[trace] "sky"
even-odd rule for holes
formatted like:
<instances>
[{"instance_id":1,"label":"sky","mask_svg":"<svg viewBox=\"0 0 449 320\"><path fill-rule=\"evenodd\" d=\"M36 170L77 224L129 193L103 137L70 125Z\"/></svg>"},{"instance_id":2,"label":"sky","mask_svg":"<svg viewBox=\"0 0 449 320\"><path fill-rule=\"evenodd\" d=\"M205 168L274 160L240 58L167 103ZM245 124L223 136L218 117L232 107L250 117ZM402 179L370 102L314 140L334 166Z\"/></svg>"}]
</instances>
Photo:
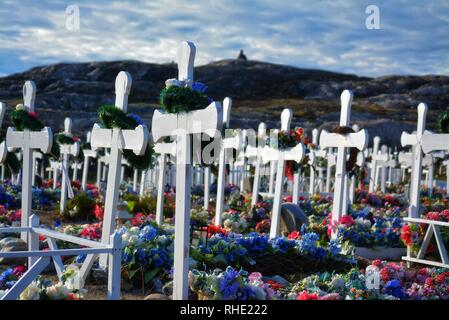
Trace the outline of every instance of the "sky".
<instances>
[{"instance_id":1,"label":"sky","mask_svg":"<svg viewBox=\"0 0 449 320\"><path fill-rule=\"evenodd\" d=\"M80 62L130 59L158 63L170 62L175 59L177 46L181 40L193 41L197 48L195 65L205 64L216 60L234 58L242 48L249 59L316 69L322 69L365 76L379 76L395 74L438 74L449 75L449 0L395 0L273 0L269 1L257 0L240 1L226 0L158 0L112 1L102 0L73 2L56 0L0 0L0 76L24 71L32 67L61 62ZM368 5L375 5L379 10L379 28L367 29L367 19L373 25L373 11L366 12ZM74 21L75 14L69 5L75 5L79 10L79 29Z\"/></svg>"}]
</instances>

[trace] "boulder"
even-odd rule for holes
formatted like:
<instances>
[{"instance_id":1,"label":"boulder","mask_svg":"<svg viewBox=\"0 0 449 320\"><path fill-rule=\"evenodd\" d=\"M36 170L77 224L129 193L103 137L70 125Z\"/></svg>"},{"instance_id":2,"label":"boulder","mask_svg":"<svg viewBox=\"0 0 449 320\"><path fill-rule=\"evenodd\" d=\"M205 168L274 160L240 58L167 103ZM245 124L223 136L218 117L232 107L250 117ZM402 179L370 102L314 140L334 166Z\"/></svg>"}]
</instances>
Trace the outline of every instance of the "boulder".
<instances>
[{"instance_id":1,"label":"boulder","mask_svg":"<svg viewBox=\"0 0 449 320\"><path fill-rule=\"evenodd\" d=\"M19 238L11 237L7 237L0 240L0 252L26 251L28 250L28 246L27 245L24 241ZM24 257L19 257L21 258L0 258L0 264L15 265L21 265L26 263L28 258Z\"/></svg>"},{"instance_id":2,"label":"boulder","mask_svg":"<svg viewBox=\"0 0 449 320\"><path fill-rule=\"evenodd\" d=\"M301 208L297 205L293 203L283 203L281 206L281 233L290 233L294 231L299 231L303 224L308 224L308 217Z\"/></svg>"}]
</instances>

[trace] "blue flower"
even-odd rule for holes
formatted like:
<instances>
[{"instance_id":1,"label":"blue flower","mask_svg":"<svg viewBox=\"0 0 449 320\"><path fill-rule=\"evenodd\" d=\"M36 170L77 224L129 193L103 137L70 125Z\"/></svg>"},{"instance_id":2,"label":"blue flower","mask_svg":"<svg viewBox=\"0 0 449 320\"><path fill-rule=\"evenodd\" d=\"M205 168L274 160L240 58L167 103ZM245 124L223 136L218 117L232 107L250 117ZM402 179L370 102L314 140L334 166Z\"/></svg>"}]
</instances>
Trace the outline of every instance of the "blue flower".
<instances>
[{"instance_id":1,"label":"blue flower","mask_svg":"<svg viewBox=\"0 0 449 320\"><path fill-rule=\"evenodd\" d=\"M341 246L337 240L333 239L332 239L329 244L329 250L332 256L334 256L338 255L341 251Z\"/></svg>"},{"instance_id":2,"label":"blue flower","mask_svg":"<svg viewBox=\"0 0 449 320\"><path fill-rule=\"evenodd\" d=\"M194 82L192 85L192 89L197 92L201 94L203 94L207 91L208 87L204 83L198 82Z\"/></svg>"},{"instance_id":3,"label":"blue flower","mask_svg":"<svg viewBox=\"0 0 449 320\"><path fill-rule=\"evenodd\" d=\"M75 260L77 264L78 263L83 263L85 261L86 255L87 254L80 254L82 255L78 255Z\"/></svg>"},{"instance_id":4,"label":"blue flower","mask_svg":"<svg viewBox=\"0 0 449 320\"><path fill-rule=\"evenodd\" d=\"M155 239L157 235L157 229L149 225L145 225L147 226L143 227L139 235L139 238L144 241L151 241Z\"/></svg>"}]
</instances>

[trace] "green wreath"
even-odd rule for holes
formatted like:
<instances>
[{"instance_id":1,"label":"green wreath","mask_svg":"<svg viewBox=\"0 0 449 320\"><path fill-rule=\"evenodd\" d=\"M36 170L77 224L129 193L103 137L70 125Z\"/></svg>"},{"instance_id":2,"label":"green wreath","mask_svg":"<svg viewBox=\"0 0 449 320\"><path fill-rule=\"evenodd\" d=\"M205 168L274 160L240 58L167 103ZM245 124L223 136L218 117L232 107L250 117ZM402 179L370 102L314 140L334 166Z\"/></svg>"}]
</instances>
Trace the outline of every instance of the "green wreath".
<instances>
[{"instance_id":1,"label":"green wreath","mask_svg":"<svg viewBox=\"0 0 449 320\"><path fill-rule=\"evenodd\" d=\"M11 111L9 114L10 121L12 122L16 130L21 131L25 129L32 131L38 131L43 130L44 126L41 121L37 118L37 114L34 112L29 112L24 109L22 105L18 105L15 110Z\"/></svg>"},{"instance_id":2,"label":"green wreath","mask_svg":"<svg viewBox=\"0 0 449 320\"><path fill-rule=\"evenodd\" d=\"M163 110L169 113L179 113L202 109L206 108L210 102L210 100L208 96L193 89L189 87L171 86L163 89L160 93L159 102Z\"/></svg>"},{"instance_id":3,"label":"green wreath","mask_svg":"<svg viewBox=\"0 0 449 320\"><path fill-rule=\"evenodd\" d=\"M98 114L100 121L103 127L108 129L117 128L128 130L134 129L141 124L138 117L133 115L129 115L124 112L113 105L104 105L100 107ZM154 152L153 147L149 144L148 144L144 154L140 156L134 154L133 150L123 150L123 155L125 159L129 162L131 166L140 170L144 170L152 166L152 159Z\"/></svg>"},{"instance_id":4,"label":"green wreath","mask_svg":"<svg viewBox=\"0 0 449 320\"><path fill-rule=\"evenodd\" d=\"M445 111L447 112L443 112L439 117L437 123L438 129L440 133L449 133L449 111Z\"/></svg>"}]
</instances>

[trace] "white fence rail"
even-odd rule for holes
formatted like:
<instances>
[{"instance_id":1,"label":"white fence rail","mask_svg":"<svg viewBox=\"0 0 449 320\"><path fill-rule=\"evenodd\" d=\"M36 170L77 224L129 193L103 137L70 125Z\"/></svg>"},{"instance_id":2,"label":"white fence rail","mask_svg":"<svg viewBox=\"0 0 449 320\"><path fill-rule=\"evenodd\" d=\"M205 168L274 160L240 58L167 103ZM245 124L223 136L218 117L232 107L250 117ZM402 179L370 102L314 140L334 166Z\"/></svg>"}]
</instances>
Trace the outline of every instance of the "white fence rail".
<instances>
[{"instance_id":1,"label":"white fence rail","mask_svg":"<svg viewBox=\"0 0 449 320\"><path fill-rule=\"evenodd\" d=\"M29 223L30 227L18 227L0 228L0 233L17 233L26 232L28 241L28 251L0 252L0 258L9 258L28 257L28 269L25 273L2 298L1 300L14 300L18 299L22 291L24 291L46 267L52 259L59 278L64 271L64 265L60 256L94 255L105 254L109 254L108 277L108 299L115 300L120 299L121 272L122 240L120 235L115 233L111 236L109 245L94 241L69 235L39 227L39 220L36 215L32 215L29 219ZM84 247L72 249L58 249L56 240L60 240L77 244ZM50 250L46 251L39 250L39 234L46 237ZM88 265L84 264L81 273L82 277L85 278L92 264Z\"/></svg>"}]
</instances>

